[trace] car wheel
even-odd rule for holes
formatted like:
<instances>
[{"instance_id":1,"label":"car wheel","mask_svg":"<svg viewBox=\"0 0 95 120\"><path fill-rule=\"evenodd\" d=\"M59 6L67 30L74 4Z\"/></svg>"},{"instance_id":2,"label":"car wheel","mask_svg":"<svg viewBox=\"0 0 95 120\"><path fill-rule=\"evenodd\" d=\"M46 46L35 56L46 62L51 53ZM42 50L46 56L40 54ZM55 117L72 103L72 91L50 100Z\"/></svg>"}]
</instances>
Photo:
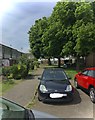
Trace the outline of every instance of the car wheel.
<instances>
[{"instance_id":1,"label":"car wheel","mask_svg":"<svg viewBox=\"0 0 95 120\"><path fill-rule=\"evenodd\" d=\"M74 81L74 84L75 88L79 88L79 86L76 78Z\"/></svg>"},{"instance_id":2,"label":"car wheel","mask_svg":"<svg viewBox=\"0 0 95 120\"><path fill-rule=\"evenodd\" d=\"M42 101L39 96L38 95L38 100L41 101Z\"/></svg>"},{"instance_id":3,"label":"car wheel","mask_svg":"<svg viewBox=\"0 0 95 120\"><path fill-rule=\"evenodd\" d=\"M89 91L90 98L93 103L95 103L95 89L94 88L90 88L90 93Z\"/></svg>"}]
</instances>

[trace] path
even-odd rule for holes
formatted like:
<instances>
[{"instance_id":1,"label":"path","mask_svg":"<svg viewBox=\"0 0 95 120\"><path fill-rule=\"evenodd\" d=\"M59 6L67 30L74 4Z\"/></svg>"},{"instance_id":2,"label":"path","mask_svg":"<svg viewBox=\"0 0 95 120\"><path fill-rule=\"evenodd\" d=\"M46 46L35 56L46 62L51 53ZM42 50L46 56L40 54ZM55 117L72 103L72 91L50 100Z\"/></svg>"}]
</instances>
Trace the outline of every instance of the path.
<instances>
[{"instance_id":1,"label":"path","mask_svg":"<svg viewBox=\"0 0 95 120\"><path fill-rule=\"evenodd\" d=\"M20 104L21 105L26 106L32 99L32 98L34 95L35 90L39 82L37 79L38 79L38 76L40 76L43 70L44 69L39 68L36 70L34 70L33 74L32 72L33 76L28 79L27 79L15 86L4 94L3 97L7 98L11 100Z\"/></svg>"}]
</instances>

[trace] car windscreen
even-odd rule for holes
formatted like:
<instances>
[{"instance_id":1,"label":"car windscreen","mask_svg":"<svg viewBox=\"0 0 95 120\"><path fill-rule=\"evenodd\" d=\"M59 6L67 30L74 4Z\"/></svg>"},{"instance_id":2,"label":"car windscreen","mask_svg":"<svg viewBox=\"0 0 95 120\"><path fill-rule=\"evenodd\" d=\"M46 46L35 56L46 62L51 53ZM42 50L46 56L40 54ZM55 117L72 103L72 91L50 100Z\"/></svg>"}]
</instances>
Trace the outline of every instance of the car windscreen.
<instances>
[{"instance_id":1,"label":"car windscreen","mask_svg":"<svg viewBox=\"0 0 95 120\"><path fill-rule=\"evenodd\" d=\"M42 79L43 80L66 80L67 78L67 77L64 71L62 70L46 70L43 72Z\"/></svg>"},{"instance_id":2,"label":"car windscreen","mask_svg":"<svg viewBox=\"0 0 95 120\"><path fill-rule=\"evenodd\" d=\"M0 120L4 119L8 119L6 120L15 118L20 119L18 118L23 119L25 118L25 112L26 112L24 108L12 102L5 99L0 98Z\"/></svg>"}]
</instances>

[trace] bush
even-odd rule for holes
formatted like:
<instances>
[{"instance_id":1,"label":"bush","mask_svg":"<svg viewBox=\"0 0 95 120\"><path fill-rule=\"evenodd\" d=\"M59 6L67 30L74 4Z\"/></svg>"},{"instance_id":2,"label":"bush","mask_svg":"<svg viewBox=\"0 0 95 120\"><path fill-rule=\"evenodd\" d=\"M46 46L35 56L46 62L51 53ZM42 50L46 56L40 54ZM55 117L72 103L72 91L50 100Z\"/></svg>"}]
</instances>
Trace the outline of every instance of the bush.
<instances>
[{"instance_id":1,"label":"bush","mask_svg":"<svg viewBox=\"0 0 95 120\"><path fill-rule=\"evenodd\" d=\"M14 79L18 79L25 78L27 75L27 70L25 66L26 65L22 65L18 64L19 65L13 65L11 68L11 72L12 76Z\"/></svg>"},{"instance_id":2,"label":"bush","mask_svg":"<svg viewBox=\"0 0 95 120\"><path fill-rule=\"evenodd\" d=\"M29 59L29 56L24 54L24 55L21 56L18 61L19 64L24 65L26 66L27 72L26 74L28 74L29 70L33 70L34 68L34 66L33 59Z\"/></svg>"},{"instance_id":3,"label":"bush","mask_svg":"<svg viewBox=\"0 0 95 120\"><path fill-rule=\"evenodd\" d=\"M12 76L14 79L18 79L18 72L19 74L17 65L13 65L12 67L11 65L11 72ZM21 79L21 76L20 77Z\"/></svg>"},{"instance_id":4,"label":"bush","mask_svg":"<svg viewBox=\"0 0 95 120\"><path fill-rule=\"evenodd\" d=\"M7 78L10 79L12 79L13 78L11 73Z\"/></svg>"},{"instance_id":5,"label":"bush","mask_svg":"<svg viewBox=\"0 0 95 120\"><path fill-rule=\"evenodd\" d=\"M34 66L33 62L30 66L30 69L33 70L34 70Z\"/></svg>"},{"instance_id":6,"label":"bush","mask_svg":"<svg viewBox=\"0 0 95 120\"><path fill-rule=\"evenodd\" d=\"M5 76L9 76L11 71L10 72L10 67L3 67L2 70L2 74Z\"/></svg>"},{"instance_id":7,"label":"bush","mask_svg":"<svg viewBox=\"0 0 95 120\"><path fill-rule=\"evenodd\" d=\"M35 65L38 69L39 67L39 62L38 61L34 61L34 67Z\"/></svg>"},{"instance_id":8,"label":"bush","mask_svg":"<svg viewBox=\"0 0 95 120\"><path fill-rule=\"evenodd\" d=\"M24 65L20 65L19 74L20 72L21 78L24 78L28 75L26 66Z\"/></svg>"},{"instance_id":9,"label":"bush","mask_svg":"<svg viewBox=\"0 0 95 120\"><path fill-rule=\"evenodd\" d=\"M8 78L9 79L13 79L11 78L18 79L25 78L28 74L26 65L18 64L16 64L10 67L3 67L2 70L2 74Z\"/></svg>"}]
</instances>

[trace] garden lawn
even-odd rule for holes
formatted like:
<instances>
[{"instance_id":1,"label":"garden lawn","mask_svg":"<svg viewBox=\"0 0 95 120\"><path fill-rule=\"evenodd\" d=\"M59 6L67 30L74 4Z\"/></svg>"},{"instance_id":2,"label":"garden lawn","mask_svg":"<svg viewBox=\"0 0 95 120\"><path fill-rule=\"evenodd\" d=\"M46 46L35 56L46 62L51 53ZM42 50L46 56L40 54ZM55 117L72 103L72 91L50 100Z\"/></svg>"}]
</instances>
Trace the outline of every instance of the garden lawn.
<instances>
[{"instance_id":1,"label":"garden lawn","mask_svg":"<svg viewBox=\"0 0 95 120\"><path fill-rule=\"evenodd\" d=\"M0 96L2 96L5 92L13 87L17 84L23 80L8 80L4 81L4 80L0 82Z\"/></svg>"},{"instance_id":2,"label":"garden lawn","mask_svg":"<svg viewBox=\"0 0 95 120\"><path fill-rule=\"evenodd\" d=\"M65 69L65 71L69 77L71 77L72 80L74 80L74 77L77 73L77 71L73 69Z\"/></svg>"}]
</instances>

